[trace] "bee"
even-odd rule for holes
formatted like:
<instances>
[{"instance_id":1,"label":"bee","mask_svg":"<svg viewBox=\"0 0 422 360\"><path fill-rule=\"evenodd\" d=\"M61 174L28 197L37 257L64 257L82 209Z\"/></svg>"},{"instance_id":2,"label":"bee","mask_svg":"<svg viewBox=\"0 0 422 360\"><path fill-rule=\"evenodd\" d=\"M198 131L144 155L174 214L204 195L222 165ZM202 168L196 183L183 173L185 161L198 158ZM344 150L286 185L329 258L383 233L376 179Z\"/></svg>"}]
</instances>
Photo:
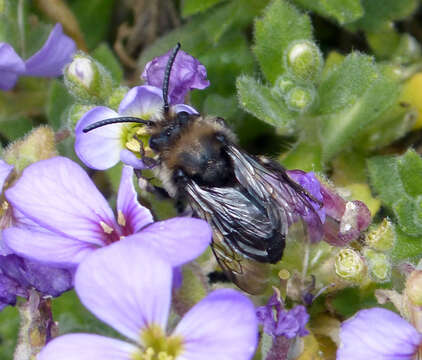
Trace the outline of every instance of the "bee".
<instances>
[{"instance_id":1,"label":"bee","mask_svg":"<svg viewBox=\"0 0 422 360\"><path fill-rule=\"evenodd\" d=\"M207 221L211 226L213 231L212 250L220 266L228 278L243 290L252 294L262 293L268 278L268 264L275 264L282 258L289 225L296 221L293 209L299 207L308 211L315 211L311 202L318 202L304 189L290 178L283 167L277 163L266 158L260 158L247 153L238 146L236 137L222 118L213 116L194 115L183 111L176 114L171 113L168 101L168 90L171 68L180 47L179 43L174 49L168 61L164 75L162 89L164 102L162 119L157 121L148 121L133 117L121 117L103 120L90 125L83 132L87 132L106 125L121 122L134 122L144 124L149 136L149 146L157 156L153 158L143 158L154 165L155 174L162 182L164 188L171 197L190 206L195 215ZM145 155L142 149L140 155Z\"/></svg>"}]
</instances>

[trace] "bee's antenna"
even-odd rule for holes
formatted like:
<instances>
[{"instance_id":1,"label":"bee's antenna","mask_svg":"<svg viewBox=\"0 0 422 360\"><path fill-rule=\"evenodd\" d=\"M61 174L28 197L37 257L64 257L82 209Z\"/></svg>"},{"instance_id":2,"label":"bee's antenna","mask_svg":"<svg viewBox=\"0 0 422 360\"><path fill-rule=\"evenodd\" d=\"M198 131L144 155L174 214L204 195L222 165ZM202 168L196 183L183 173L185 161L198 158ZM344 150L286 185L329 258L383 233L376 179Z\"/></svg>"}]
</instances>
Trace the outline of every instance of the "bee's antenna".
<instances>
[{"instance_id":1,"label":"bee's antenna","mask_svg":"<svg viewBox=\"0 0 422 360\"><path fill-rule=\"evenodd\" d=\"M116 118L104 119L89 125L85 128L83 130L84 133L86 133L97 128L111 124L120 123L137 123L144 124L151 127L155 125L155 123L151 121L149 121L134 117L118 117Z\"/></svg>"},{"instance_id":2,"label":"bee's antenna","mask_svg":"<svg viewBox=\"0 0 422 360\"><path fill-rule=\"evenodd\" d=\"M168 95L168 91L170 76L171 70L178 51L180 50L181 44L177 43L173 50L173 51L167 63L164 75L162 88L163 90L164 110L165 115L169 112Z\"/></svg>"}]
</instances>

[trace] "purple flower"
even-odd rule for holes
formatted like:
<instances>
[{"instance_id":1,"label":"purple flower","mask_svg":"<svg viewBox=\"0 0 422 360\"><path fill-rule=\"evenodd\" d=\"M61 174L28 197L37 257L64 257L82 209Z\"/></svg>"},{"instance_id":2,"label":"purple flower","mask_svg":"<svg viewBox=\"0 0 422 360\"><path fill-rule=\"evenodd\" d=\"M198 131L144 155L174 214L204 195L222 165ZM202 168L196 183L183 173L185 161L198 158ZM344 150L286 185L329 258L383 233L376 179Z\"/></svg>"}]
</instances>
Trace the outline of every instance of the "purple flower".
<instances>
[{"instance_id":1,"label":"purple flower","mask_svg":"<svg viewBox=\"0 0 422 360\"><path fill-rule=\"evenodd\" d=\"M323 198L324 207L326 212L327 218L324 224L324 240L334 246L345 246L351 241L357 239L363 231L367 229L371 221L371 215L369 210L363 202L357 200L353 201L347 201L330 188L325 186L321 186L321 191Z\"/></svg>"},{"instance_id":2,"label":"purple flower","mask_svg":"<svg viewBox=\"0 0 422 360\"><path fill-rule=\"evenodd\" d=\"M9 305L14 305L16 302L16 297L19 296L28 298L30 294L30 290L34 288L44 295L57 296L73 287L73 279L70 271L58 268L44 265L37 262L22 258L12 253L10 249L3 243L2 236L3 229L13 223L13 219L10 207L2 205L2 210L0 210L0 310ZM14 167L0 159L0 193Z\"/></svg>"},{"instance_id":3,"label":"purple flower","mask_svg":"<svg viewBox=\"0 0 422 360\"><path fill-rule=\"evenodd\" d=\"M188 311L172 331L166 331L171 302L172 267L159 257L155 251L145 248L143 243L122 241L93 253L78 268L75 279L75 289L83 304L100 319L129 339L128 342L91 334L70 334L53 339L39 354L37 360L69 360L77 358L81 360L104 359L122 360L143 359L207 360L247 360L252 358L257 344L257 322L253 304L249 299L235 290L227 289L214 291Z\"/></svg>"},{"instance_id":4,"label":"purple flower","mask_svg":"<svg viewBox=\"0 0 422 360\"><path fill-rule=\"evenodd\" d=\"M76 46L73 40L64 34L62 29L62 25L59 23L55 25L43 47L32 56L24 62L9 44L5 43L0 43L0 89L4 90L8 90L14 87L19 76L23 75L27 76L46 77L56 77L62 75L64 66L71 61L72 57L76 50Z\"/></svg>"},{"instance_id":5,"label":"purple flower","mask_svg":"<svg viewBox=\"0 0 422 360\"><path fill-rule=\"evenodd\" d=\"M200 63L197 59L183 51L181 49L177 54L171 71L169 85L169 103L174 104L183 103L188 92L193 89L204 89L209 86L210 82L206 79L207 75L205 66ZM146 81L147 85L151 85L161 89L163 83L164 73L170 56L173 50L171 50L163 55L155 58L146 65L141 77Z\"/></svg>"},{"instance_id":6,"label":"purple flower","mask_svg":"<svg viewBox=\"0 0 422 360\"><path fill-rule=\"evenodd\" d=\"M323 228L322 224L324 223L326 218L325 209L323 205L323 198L321 192L321 185L313 172L306 173L301 170L288 170L287 173L289 177L308 191L310 195L320 202L320 203L311 200L310 203L314 211L310 211L308 207L303 206L302 202L296 202L294 205L294 212L300 216L304 220L307 225L310 240L314 243L320 241L323 235ZM297 221L297 215L294 220Z\"/></svg>"},{"instance_id":7,"label":"purple flower","mask_svg":"<svg viewBox=\"0 0 422 360\"><path fill-rule=\"evenodd\" d=\"M83 129L91 124L105 119L123 116L130 116L137 117L142 119L155 121L162 118L163 112L163 102L161 89L151 86L139 86L131 89L122 100L119 107L118 112L102 106L96 107L84 114L77 124L75 130L76 139L75 144L75 150L79 158L89 167L94 169L103 170L112 167L120 161L137 169L143 169L148 167L140 158L139 142L136 138L141 139L147 156L152 154L148 146L147 137L142 124L126 123L122 123L112 124L99 128L87 133L83 133ZM177 113L181 111L186 111L192 114L197 114L196 110L188 105L179 104L171 107L170 111Z\"/></svg>"},{"instance_id":8,"label":"purple flower","mask_svg":"<svg viewBox=\"0 0 422 360\"><path fill-rule=\"evenodd\" d=\"M365 360L369 359L378 360L411 360L418 350L418 347L422 345L422 334L417 331L414 327L394 312L381 308L373 308L359 311L356 315L342 324L340 334L341 343L337 352L337 360Z\"/></svg>"},{"instance_id":9,"label":"purple flower","mask_svg":"<svg viewBox=\"0 0 422 360\"><path fill-rule=\"evenodd\" d=\"M265 306L258 307L256 311L258 320L263 327L264 332L274 337L282 336L289 339L299 336L305 336L309 334L305 327L309 319L309 317L304 306L299 305L290 310L284 310L282 302L278 299L276 294L274 294Z\"/></svg>"},{"instance_id":10,"label":"purple flower","mask_svg":"<svg viewBox=\"0 0 422 360\"><path fill-rule=\"evenodd\" d=\"M173 266L178 266L191 260L202 253L211 241L211 229L205 221L192 218L174 218L154 223L150 211L139 204L132 180L133 168L124 167L117 198L117 219L105 199L82 168L71 160L59 156L46 160L40 161L27 167L15 185L6 191L6 198L13 207L17 222L16 226L6 229L3 234L5 243L18 255L56 266L74 268L89 254L100 248L117 241L146 243L150 247L157 248Z\"/></svg>"},{"instance_id":11,"label":"purple flower","mask_svg":"<svg viewBox=\"0 0 422 360\"><path fill-rule=\"evenodd\" d=\"M307 225L311 241L314 242L319 241L322 237L325 241L334 246L345 246L351 241L357 239L360 235L369 225L371 221L371 216L368 208L362 201L346 201L331 188L320 183L313 172L306 173L300 170L288 170L287 173L291 178L305 189L317 200L321 202L321 204L311 201L311 204L318 216L307 208L296 205L295 211L302 217ZM294 218L295 222L298 219Z\"/></svg>"}]
</instances>

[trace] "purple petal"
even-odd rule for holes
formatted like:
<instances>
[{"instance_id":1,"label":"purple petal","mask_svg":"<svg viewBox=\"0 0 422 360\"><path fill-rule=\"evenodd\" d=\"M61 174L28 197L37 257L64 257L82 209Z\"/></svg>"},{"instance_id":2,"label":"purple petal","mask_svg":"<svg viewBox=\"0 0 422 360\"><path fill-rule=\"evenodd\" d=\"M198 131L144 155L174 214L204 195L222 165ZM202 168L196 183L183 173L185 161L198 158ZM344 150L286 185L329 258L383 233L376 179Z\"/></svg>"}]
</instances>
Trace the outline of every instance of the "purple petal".
<instances>
[{"instance_id":1,"label":"purple petal","mask_svg":"<svg viewBox=\"0 0 422 360\"><path fill-rule=\"evenodd\" d=\"M16 255L9 255L7 256L0 256L0 277L7 278L20 286L17 289L9 288L10 292L15 291L14 295L27 297L28 293L22 293L22 288L27 290L34 288L44 295L58 296L69 289L73 286L73 279L71 271L40 264L40 263L21 258Z\"/></svg>"},{"instance_id":2,"label":"purple petal","mask_svg":"<svg viewBox=\"0 0 422 360\"><path fill-rule=\"evenodd\" d=\"M47 344L37 356L37 360L94 360L98 359L105 360L130 360L138 348L130 343L119 340L97 335L89 334L69 334L58 337Z\"/></svg>"},{"instance_id":3,"label":"purple petal","mask_svg":"<svg viewBox=\"0 0 422 360\"><path fill-rule=\"evenodd\" d=\"M139 343L141 330L152 324L160 326L165 329L169 312L171 295L172 270L169 265L151 250L143 246L141 242L131 241L127 238L96 251L82 262L78 268L75 279L75 289L83 304L100 319L111 326L124 335Z\"/></svg>"},{"instance_id":4,"label":"purple petal","mask_svg":"<svg viewBox=\"0 0 422 360\"><path fill-rule=\"evenodd\" d=\"M111 118L119 117L118 113L106 107L100 106L92 109L83 115L76 125L75 132L75 151L78 156L88 167L99 170L104 170L113 166L119 162L120 158L120 152L123 147L122 138L123 124L121 123L107 125L93 130L87 133L83 133L83 129L89 125L99 121Z\"/></svg>"},{"instance_id":5,"label":"purple petal","mask_svg":"<svg viewBox=\"0 0 422 360\"><path fill-rule=\"evenodd\" d=\"M190 90L195 89L203 89L209 86L209 82L206 78L207 76L205 67L196 59L185 52L180 50L176 57L171 71L169 85L169 104L177 104L184 103L185 97ZM161 89L163 84L164 73L167 65L168 60L173 50L169 50L166 54L156 58L146 64L142 77L148 85L152 85Z\"/></svg>"},{"instance_id":6,"label":"purple petal","mask_svg":"<svg viewBox=\"0 0 422 360\"><path fill-rule=\"evenodd\" d=\"M157 222L151 224L138 233L131 236L132 241L137 241L145 243L148 247L152 248L156 251L174 267L182 265L194 259L204 252L204 251L211 242L212 234L211 228L206 221L200 219L184 217L178 217Z\"/></svg>"},{"instance_id":7,"label":"purple petal","mask_svg":"<svg viewBox=\"0 0 422 360\"><path fill-rule=\"evenodd\" d=\"M1 194L4 185L8 177L12 171L14 167L15 166L11 165L8 164L4 161L0 159L0 192Z\"/></svg>"},{"instance_id":8,"label":"purple petal","mask_svg":"<svg viewBox=\"0 0 422 360\"><path fill-rule=\"evenodd\" d=\"M197 110L190 106L185 104L176 104L178 105L174 105L171 107L171 111L172 111L176 114L180 112L184 111L190 114L195 115L199 115L199 113Z\"/></svg>"},{"instance_id":9,"label":"purple petal","mask_svg":"<svg viewBox=\"0 0 422 360\"><path fill-rule=\"evenodd\" d=\"M146 169L150 169L151 167L146 165L143 161L143 160L139 158L132 152L127 149L122 149L120 153L120 159L123 163L132 167L135 169L139 169L141 170Z\"/></svg>"},{"instance_id":10,"label":"purple petal","mask_svg":"<svg viewBox=\"0 0 422 360\"><path fill-rule=\"evenodd\" d=\"M119 214L121 213L120 217L123 216L124 220L120 225L122 226L124 234L127 235L137 232L145 226L153 222L153 217L149 209L139 204L133 182L133 169L127 166L123 166L122 175L117 198L117 210Z\"/></svg>"},{"instance_id":11,"label":"purple petal","mask_svg":"<svg viewBox=\"0 0 422 360\"><path fill-rule=\"evenodd\" d=\"M4 90L8 90L12 88L15 84L19 75L25 71L25 64L18 54L15 51L12 46L6 43L0 43L0 89Z\"/></svg>"},{"instance_id":12,"label":"purple petal","mask_svg":"<svg viewBox=\"0 0 422 360\"><path fill-rule=\"evenodd\" d=\"M86 173L78 164L64 157L57 157L37 162L27 167L18 181L5 192L7 200L20 212L43 227L64 237L70 237L89 244L104 245L108 238L100 224L104 223L115 230L117 226L114 219L114 215L107 202Z\"/></svg>"},{"instance_id":13,"label":"purple petal","mask_svg":"<svg viewBox=\"0 0 422 360\"><path fill-rule=\"evenodd\" d=\"M76 50L75 42L69 37L63 33L62 26L59 22L54 27L42 48L26 61L26 68L25 75L30 76L52 77L56 77L63 74L63 69L66 64L71 62L72 57Z\"/></svg>"},{"instance_id":14,"label":"purple petal","mask_svg":"<svg viewBox=\"0 0 422 360\"><path fill-rule=\"evenodd\" d=\"M342 324L340 334L341 343L337 353L337 360L365 360L369 359L380 360L412 359L422 342L422 335L413 326L396 314L391 311L381 308L373 308L360 311L353 317Z\"/></svg>"},{"instance_id":15,"label":"purple petal","mask_svg":"<svg viewBox=\"0 0 422 360\"><path fill-rule=\"evenodd\" d=\"M41 232L28 230L15 227L4 229L3 234L4 243L15 253L26 258L42 262L46 264L72 268L77 266L85 257L97 248L95 245L69 237L58 235L60 234L45 231Z\"/></svg>"},{"instance_id":16,"label":"purple petal","mask_svg":"<svg viewBox=\"0 0 422 360\"><path fill-rule=\"evenodd\" d=\"M137 117L146 120L152 120L161 118L163 107L162 91L159 87L145 86L138 86L133 88L128 92L120 103L118 113L124 115Z\"/></svg>"},{"instance_id":17,"label":"purple petal","mask_svg":"<svg viewBox=\"0 0 422 360\"><path fill-rule=\"evenodd\" d=\"M222 360L246 360L251 359L255 351L258 337L257 320L254 307L251 301L246 297L237 291L229 289L222 289L213 292L193 307L183 318L177 326L173 335L180 335L184 340L182 358L188 360L213 360L217 359Z\"/></svg>"},{"instance_id":18,"label":"purple petal","mask_svg":"<svg viewBox=\"0 0 422 360\"><path fill-rule=\"evenodd\" d=\"M309 334L305 327L309 319L309 315L306 311L306 307L299 305L288 311L283 310L279 313L277 323L273 335L278 336L283 336L289 339L293 338L297 336L304 336Z\"/></svg>"}]
</instances>

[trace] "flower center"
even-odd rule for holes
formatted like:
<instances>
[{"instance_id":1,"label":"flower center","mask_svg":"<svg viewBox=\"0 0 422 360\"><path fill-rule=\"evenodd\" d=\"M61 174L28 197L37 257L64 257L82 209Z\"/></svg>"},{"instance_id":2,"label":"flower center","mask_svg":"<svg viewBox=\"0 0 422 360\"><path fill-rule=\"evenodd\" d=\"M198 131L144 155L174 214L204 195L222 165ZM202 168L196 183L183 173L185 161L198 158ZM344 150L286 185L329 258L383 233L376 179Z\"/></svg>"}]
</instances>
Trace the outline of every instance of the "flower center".
<instances>
[{"instance_id":1,"label":"flower center","mask_svg":"<svg viewBox=\"0 0 422 360\"><path fill-rule=\"evenodd\" d=\"M142 332L141 337L144 348L143 350L139 349L132 357L132 360L175 360L179 356L183 349L182 337L174 336L167 337L162 329L159 326L153 325Z\"/></svg>"},{"instance_id":2,"label":"flower center","mask_svg":"<svg viewBox=\"0 0 422 360\"><path fill-rule=\"evenodd\" d=\"M137 125L128 125L123 128L122 139L123 146L127 149L134 153L135 155L140 156L143 148L144 155L148 157L153 157L154 153L149 146L149 138L150 136L147 131L144 125L135 124Z\"/></svg>"}]
</instances>

